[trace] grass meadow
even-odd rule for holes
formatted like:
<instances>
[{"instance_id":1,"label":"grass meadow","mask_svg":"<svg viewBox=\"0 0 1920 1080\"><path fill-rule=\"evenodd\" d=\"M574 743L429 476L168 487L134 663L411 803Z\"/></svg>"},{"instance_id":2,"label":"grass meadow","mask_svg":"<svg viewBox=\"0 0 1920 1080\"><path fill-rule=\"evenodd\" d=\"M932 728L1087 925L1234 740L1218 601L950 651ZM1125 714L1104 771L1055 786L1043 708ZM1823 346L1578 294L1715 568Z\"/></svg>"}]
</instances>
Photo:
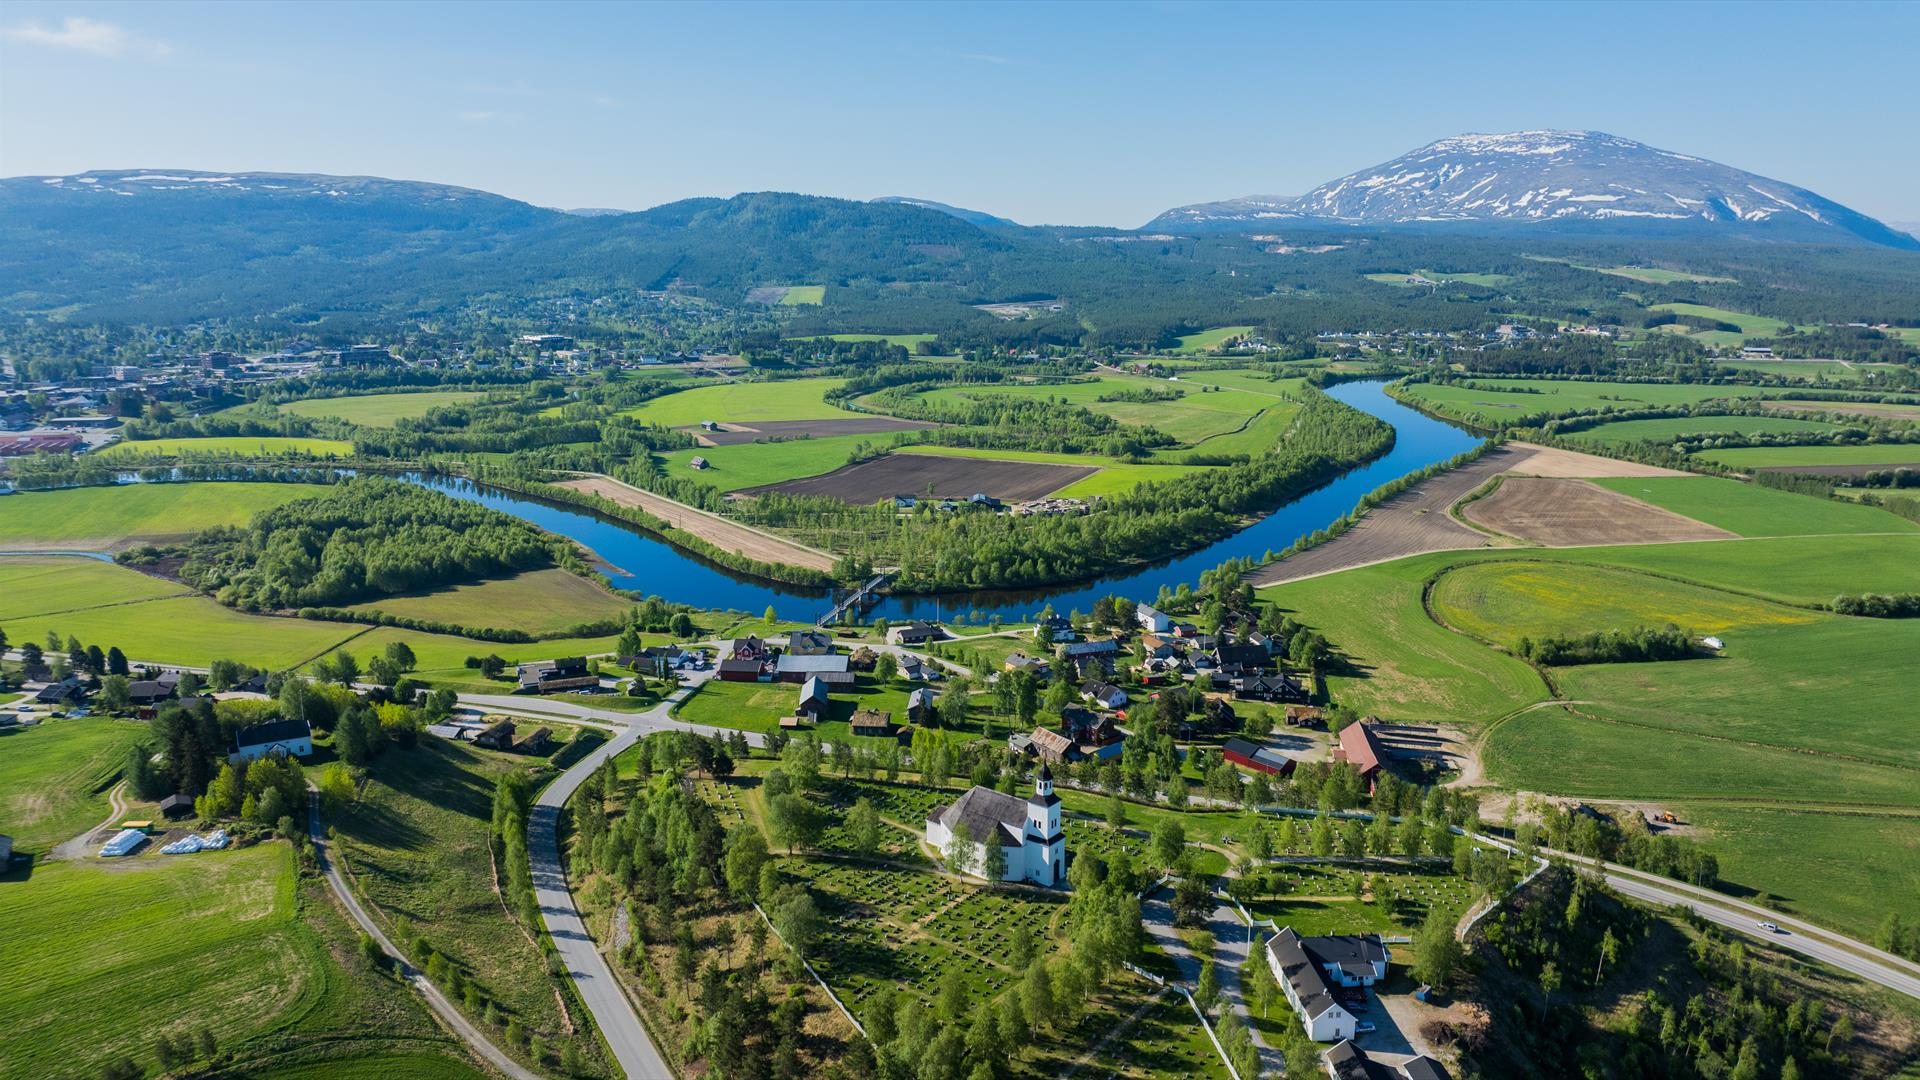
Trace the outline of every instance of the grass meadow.
<instances>
[{"instance_id":1,"label":"grass meadow","mask_svg":"<svg viewBox=\"0 0 1920 1080\"><path fill-rule=\"evenodd\" d=\"M338 419L363 426L391 428L400 420L421 417L434 408L459 404L485 396L479 391L422 391L405 393L363 395L299 400L280 405L280 411L301 416Z\"/></svg>"},{"instance_id":2,"label":"grass meadow","mask_svg":"<svg viewBox=\"0 0 1920 1080\"><path fill-rule=\"evenodd\" d=\"M1743 344L1750 339L1776 336L1787 329L1790 324L1782 320L1766 316L1745 313L1704 305L1688 303L1667 303L1652 306L1651 311L1698 317L1725 323L1739 327L1739 331L1697 330L1682 324L1670 324L1655 328L1661 332L1683 333L1706 345L1723 347Z\"/></svg>"},{"instance_id":3,"label":"grass meadow","mask_svg":"<svg viewBox=\"0 0 1920 1080\"><path fill-rule=\"evenodd\" d=\"M1591 482L1671 511L1747 537L1873 533L1920 533L1920 525L1884 510L1763 487L1726 478L1706 477L1622 477L1597 479Z\"/></svg>"},{"instance_id":4,"label":"grass meadow","mask_svg":"<svg viewBox=\"0 0 1920 1080\"><path fill-rule=\"evenodd\" d=\"M1881 465L1894 466L1920 464L1920 443L1826 446L1753 447L1711 451L1695 456L1732 468L1746 470L1771 467Z\"/></svg>"},{"instance_id":5,"label":"grass meadow","mask_svg":"<svg viewBox=\"0 0 1920 1080\"><path fill-rule=\"evenodd\" d=\"M1725 634L1737 628L1806 624L1823 618L1815 612L1625 569L1568 562L1501 559L1466 564L1443 573L1431 587L1429 605L1448 625L1486 641L1512 648L1521 637L1539 637L1662 626L1670 622L1698 634Z\"/></svg>"},{"instance_id":6,"label":"grass meadow","mask_svg":"<svg viewBox=\"0 0 1920 1080\"><path fill-rule=\"evenodd\" d=\"M1194 353L1212 351L1231 339L1251 334L1256 328L1249 325L1236 325L1209 329L1180 337L1174 351L1178 353Z\"/></svg>"},{"instance_id":7,"label":"grass meadow","mask_svg":"<svg viewBox=\"0 0 1920 1080\"><path fill-rule=\"evenodd\" d=\"M1564 414L1612 408L1619 409L1681 405L1710 400L1757 397L1763 394L1758 387L1585 381L1502 379L1474 379L1475 387L1418 383L1404 385L1396 391L1407 403L1484 426L1501 427L1536 413Z\"/></svg>"},{"instance_id":8,"label":"grass meadow","mask_svg":"<svg viewBox=\"0 0 1920 1080\"><path fill-rule=\"evenodd\" d=\"M148 736L146 724L90 717L46 722L33 727L0 729L0 832L13 837L16 857L42 855L58 843L77 836L103 821L109 809L108 793L126 762L128 748Z\"/></svg>"},{"instance_id":9,"label":"grass meadow","mask_svg":"<svg viewBox=\"0 0 1920 1080\"><path fill-rule=\"evenodd\" d=\"M261 457L310 456L315 457L348 457L353 453L353 444L342 440L294 437L206 437L202 438L173 438L119 442L99 452L94 456L111 460L132 458Z\"/></svg>"},{"instance_id":10,"label":"grass meadow","mask_svg":"<svg viewBox=\"0 0 1920 1080\"><path fill-rule=\"evenodd\" d=\"M1498 286L1512 280L1510 276L1501 274L1469 272L1461 273L1420 270L1411 272L1372 273L1363 275L1370 281L1405 288L1425 287L1417 283L1409 281L1410 277L1417 276L1440 284L1459 283L1487 287Z\"/></svg>"},{"instance_id":11,"label":"grass meadow","mask_svg":"<svg viewBox=\"0 0 1920 1080\"><path fill-rule=\"evenodd\" d=\"M1081 465L1097 464L1101 470L1054 493L1061 497L1089 497L1113 495L1131 491L1136 485L1176 478L1208 467L1166 463L1130 463L1089 455L1058 454L930 445L912 447L913 452L918 454Z\"/></svg>"},{"instance_id":12,"label":"grass meadow","mask_svg":"<svg viewBox=\"0 0 1920 1080\"><path fill-rule=\"evenodd\" d=\"M1608 446L1617 446L1644 441L1669 442L1685 436L1709 434L1753 435L1786 433L1820 435L1838 430L1838 425L1822 421L1801 420L1778 416L1727 415L1723 416L1698 416L1621 421L1599 425L1567 434L1568 439Z\"/></svg>"},{"instance_id":13,"label":"grass meadow","mask_svg":"<svg viewBox=\"0 0 1920 1080\"><path fill-rule=\"evenodd\" d=\"M892 433L823 436L772 442L755 442L673 451L658 455L668 473L727 491L794 480L830 472L847 464L854 449L863 443L870 447L891 445ZM692 470L690 463L695 456L704 458L710 466L702 470Z\"/></svg>"},{"instance_id":14,"label":"grass meadow","mask_svg":"<svg viewBox=\"0 0 1920 1080\"><path fill-rule=\"evenodd\" d=\"M367 626L247 614L196 595L27 617L8 623L8 636L17 641L43 639L49 631L78 638L87 645L118 646L131 660L204 667L215 659L231 658L272 670L296 666L367 630Z\"/></svg>"},{"instance_id":15,"label":"grass meadow","mask_svg":"<svg viewBox=\"0 0 1920 1080\"><path fill-rule=\"evenodd\" d=\"M559 634L573 626L622 616L631 604L587 579L559 568L526 572L514 577L454 586L423 594L387 597L355 606L349 610L440 622L473 629L490 628L517 629L536 636Z\"/></svg>"},{"instance_id":16,"label":"grass meadow","mask_svg":"<svg viewBox=\"0 0 1920 1080\"><path fill-rule=\"evenodd\" d=\"M23 492L6 497L0 516L0 547L31 547L103 550L132 541L183 539L213 526L244 526L256 512L293 500L321 495L325 489L311 485L241 482L198 482L141 484Z\"/></svg>"},{"instance_id":17,"label":"grass meadow","mask_svg":"<svg viewBox=\"0 0 1920 1080\"><path fill-rule=\"evenodd\" d=\"M825 286L818 285L789 286L778 303L783 306L821 305L824 301Z\"/></svg>"},{"instance_id":18,"label":"grass meadow","mask_svg":"<svg viewBox=\"0 0 1920 1080\"><path fill-rule=\"evenodd\" d=\"M1892 364L1851 363L1834 360L1755 360L1731 359L1721 362L1721 366L1747 371L1810 381L1817 379L1842 382L1860 382L1868 377L1885 373L1901 366Z\"/></svg>"},{"instance_id":19,"label":"grass meadow","mask_svg":"<svg viewBox=\"0 0 1920 1080\"><path fill-rule=\"evenodd\" d=\"M845 418L863 416L825 403L822 394L839 386L843 380L822 378L761 382L740 382L704 385L662 396L626 411L625 415L665 426L690 426L705 420L741 422Z\"/></svg>"},{"instance_id":20,"label":"grass meadow","mask_svg":"<svg viewBox=\"0 0 1920 1080\"><path fill-rule=\"evenodd\" d=\"M187 587L89 558L45 556L0 556L0 629L11 625L12 620L36 615L175 596L191 592Z\"/></svg>"},{"instance_id":21,"label":"grass meadow","mask_svg":"<svg viewBox=\"0 0 1920 1080\"><path fill-rule=\"evenodd\" d=\"M1277 390L1262 394L1236 389L1202 392L1192 386L1177 400L1145 402L1100 401L1099 397L1149 388L1168 389L1169 383L1128 376L1104 376L1096 379L1069 383L990 385L940 388L924 395L931 401L949 401L1004 396L1062 400L1111 417L1124 424L1153 427L1190 446L1240 430L1264 410L1280 409L1290 417L1293 406L1277 399Z\"/></svg>"}]
</instances>

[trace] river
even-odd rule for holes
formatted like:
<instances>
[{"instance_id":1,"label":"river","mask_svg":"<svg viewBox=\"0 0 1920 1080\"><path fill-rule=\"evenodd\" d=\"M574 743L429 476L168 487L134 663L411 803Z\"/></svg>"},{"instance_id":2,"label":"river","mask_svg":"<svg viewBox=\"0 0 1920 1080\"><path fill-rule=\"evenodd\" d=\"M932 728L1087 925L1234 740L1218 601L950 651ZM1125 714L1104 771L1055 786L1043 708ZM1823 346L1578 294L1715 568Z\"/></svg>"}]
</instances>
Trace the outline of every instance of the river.
<instances>
[{"instance_id":1,"label":"river","mask_svg":"<svg viewBox=\"0 0 1920 1080\"><path fill-rule=\"evenodd\" d=\"M1479 437L1397 403L1384 392L1382 381L1342 383L1328 390L1331 396L1393 425L1397 440L1389 453L1344 474L1274 511L1237 533L1191 553L1091 581L1040 589L931 596L887 596L870 614L896 621L912 617L983 621L996 613L1009 621L1025 620L1049 602L1058 612L1089 611L1097 598L1114 593L1149 603L1162 588L1197 583L1201 573L1232 557L1260 557L1267 551L1278 551L1343 516L1368 492L1393 479L1447 459L1477 445ZM583 511L561 507L452 478L412 478L419 482L515 515L585 545L605 561L602 569L615 586L702 608L729 609L758 613L771 605L782 619L812 621L831 606L823 591L781 585L737 574L678 549L665 541Z\"/></svg>"}]
</instances>

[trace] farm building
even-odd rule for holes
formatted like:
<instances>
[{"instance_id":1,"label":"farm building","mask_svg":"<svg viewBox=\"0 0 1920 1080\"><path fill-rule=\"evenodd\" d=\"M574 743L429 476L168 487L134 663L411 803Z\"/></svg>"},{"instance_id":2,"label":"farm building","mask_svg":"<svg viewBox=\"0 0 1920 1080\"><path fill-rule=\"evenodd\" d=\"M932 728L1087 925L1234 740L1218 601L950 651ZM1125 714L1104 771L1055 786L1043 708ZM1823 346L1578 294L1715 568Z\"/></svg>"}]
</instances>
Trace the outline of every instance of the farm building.
<instances>
[{"instance_id":1,"label":"farm building","mask_svg":"<svg viewBox=\"0 0 1920 1080\"><path fill-rule=\"evenodd\" d=\"M1423 1055L1417 1055L1396 1065L1388 1065L1375 1060L1349 1040L1343 1040L1322 1055L1322 1060L1332 1080L1451 1080L1450 1074L1436 1059Z\"/></svg>"},{"instance_id":2,"label":"farm building","mask_svg":"<svg viewBox=\"0 0 1920 1080\"><path fill-rule=\"evenodd\" d=\"M827 674L840 674L849 672L849 657L841 654L823 654L801 655L789 652L781 655L776 659L774 668L775 676L779 681L801 683L812 677Z\"/></svg>"},{"instance_id":3,"label":"farm building","mask_svg":"<svg viewBox=\"0 0 1920 1080\"><path fill-rule=\"evenodd\" d=\"M1371 793L1378 773L1387 756L1387 750L1371 729L1371 725L1363 721L1343 727L1339 734L1339 746L1335 751L1335 759L1346 762L1357 770Z\"/></svg>"},{"instance_id":4,"label":"farm building","mask_svg":"<svg viewBox=\"0 0 1920 1080\"><path fill-rule=\"evenodd\" d=\"M569 690L598 687L600 677L590 672L586 657L568 657L519 665L517 669L519 680L516 692L541 694Z\"/></svg>"},{"instance_id":5,"label":"farm building","mask_svg":"<svg viewBox=\"0 0 1920 1080\"><path fill-rule=\"evenodd\" d=\"M858 736L886 737L894 733L890 713L876 710L862 709L855 712L850 719L851 734Z\"/></svg>"},{"instance_id":6,"label":"farm building","mask_svg":"<svg viewBox=\"0 0 1920 1080\"><path fill-rule=\"evenodd\" d=\"M1286 776L1295 768L1295 761L1245 738L1233 737L1228 739L1223 748L1223 757L1229 762L1275 776Z\"/></svg>"},{"instance_id":7,"label":"farm building","mask_svg":"<svg viewBox=\"0 0 1920 1080\"><path fill-rule=\"evenodd\" d=\"M1391 955L1379 935L1349 935L1303 938L1288 926L1268 940L1265 951L1268 965L1310 1038L1322 1043L1353 1038L1357 1018L1338 1001L1343 991L1368 987L1385 977Z\"/></svg>"},{"instance_id":8,"label":"farm building","mask_svg":"<svg viewBox=\"0 0 1920 1080\"><path fill-rule=\"evenodd\" d=\"M923 687L914 690L909 694L907 708L909 719L916 723L924 724L935 718L938 692L930 688Z\"/></svg>"},{"instance_id":9,"label":"farm building","mask_svg":"<svg viewBox=\"0 0 1920 1080\"><path fill-rule=\"evenodd\" d=\"M918 620L910 623L888 629L888 640L891 645L920 645L945 639L948 635L944 629L936 624Z\"/></svg>"},{"instance_id":10,"label":"farm building","mask_svg":"<svg viewBox=\"0 0 1920 1080\"><path fill-rule=\"evenodd\" d=\"M502 751L509 749L512 745L516 724L510 719L501 719L473 737L474 745L493 750Z\"/></svg>"},{"instance_id":11,"label":"farm building","mask_svg":"<svg viewBox=\"0 0 1920 1080\"><path fill-rule=\"evenodd\" d=\"M513 745L514 752L525 754L538 754L546 752L552 745L552 733L550 728L542 726L526 737Z\"/></svg>"},{"instance_id":12,"label":"farm building","mask_svg":"<svg viewBox=\"0 0 1920 1080\"><path fill-rule=\"evenodd\" d=\"M828 691L817 676L806 680L802 685L795 711L795 716L818 724L824 717L830 705Z\"/></svg>"},{"instance_id":13,"label":"farm building","mask_svg":"<svg viewBox=\"0 0 1920 1080\"><path fill-rule=\"evenodd\" d=\"M305 720L279 720L241 728L235 735L236 752L228 757L230 762L253 760L277 753L298 757L310 756L313 752L311 728Z\"/></svg>"},{"instance_id":14,"label":"farm building","mask_svg":"<svg viewBox=\"0 0 1920 1080\"><path fill-rule=\"evenodd\" d=\"M750 658L730 658L720 661L716 669L717 677L724 681L743 682L761 681L772 678L763 660Z\"/></svg>"},{"instance_id":15,"label":"farm building","mask_svg":"<svg viewBox=\"0 0 1920 1080\"><path fill-rule=\"evenodd\" d=\"M183 794L176 793L168 796L160 801L159 808L163 816L170 819L175 819L192 815L194 811L194 802L192 798Z\"/></svg>"},{"instance_id":16,"label":"farm building","mask_svg":"<svg viewBox=\"0 0 1920 1080\"><path fill-rule=\"evenodd\" d=\"M984 870L986 843L997 843L1006 854L1006 868L1000 879L1055 886L1065 882L1066 842L1060 823L1060 801L1053 791L1052 772L1043 764L1035 783L1035 793L1026 800L978 785L926 820L926 840L943 853L956 842L970 846L967 864L977 876Z\"/></svg>"}]
</instances>

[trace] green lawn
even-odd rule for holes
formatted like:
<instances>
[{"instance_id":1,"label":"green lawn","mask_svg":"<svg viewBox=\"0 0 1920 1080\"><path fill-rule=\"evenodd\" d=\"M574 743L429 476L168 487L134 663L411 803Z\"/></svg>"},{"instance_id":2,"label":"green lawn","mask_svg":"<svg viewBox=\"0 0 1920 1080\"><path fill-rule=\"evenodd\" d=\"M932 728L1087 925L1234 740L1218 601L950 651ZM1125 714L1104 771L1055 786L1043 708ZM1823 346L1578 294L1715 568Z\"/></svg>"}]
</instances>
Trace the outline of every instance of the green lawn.
<instances>
[{"instance_id":1,"label":"green lawn","mask_svg":"<svg viewBox=\"0 0 1920 1080\"><path fill-rule=\"evenodd\" d=\"M1529 379L1475 379L1473 387L1412 382L1398 388L1398 393L1410 403L1446 415L1493 427L1508 425L1535 414L1562 414L1600 410L1673 406L1711 400L1762 396L1758 387Z\"/></svg>"},{"instance_id":2,"label":"green lawn","mask_svg":"<svg viewBox=\"0 0 1920 1080\"><path fill-rule=\"evenodd\" d=\"M1920 467L1920 443L1822 446L1756 447L1710 451L1696 456L1732 468L1746 470L1782 466L1906 465Z\"/></svg>"},{"instance_id":3,"label":"green lawn","mask_svg":"<svg viewBox=\"0 0 1920 1080\"><path fill-rule=\"evenodd\" d=\"M148 736L146 724L90 717L47 722L33 727L0 729L0 834L13 836L17 858L44 854L55 844L75 837L104 820L110 807L106 795L125 764L128 748Z\"/></svg>"},{"instance_id":4,"label":"green lawn","mask_svg":"<svg viewBox=\"0 0 1920 1080\"><path fill-rule=\"evenodd\" d=\"M357 612L382 612L392 616L434 621L472 629L492 628L521 630L537 636L561 633L574 626L623 616L630 603L582 577L559 568L527 572L512 578L460 585L424 594L387 597L350 608Z\"/></svg>"},{"instance_id":5,"label":"green lawn","mask_svg":"<svg viewBox=\"0 0 1920 1080\"><path fill-rule=\"evenodd\" d=\"M1920 525L1884 510L1772 489L1730 479L1710 477L1627 477L1596 479L1593 483L1746 537L1761 537L1824 534L1920 532Z\"/></svg>"},{"instance_id":6,"label":"green lawn","mask_svg":"<svg viewBox=\"0 0 1920 1080\"><path fill-rule=\"evenodd\" d=\"M1670 442L1685 436L1716 434L1746 435L1788 433L1822 434L1838 430L1838 425L1825 422L1764 415L1728 415L1663 418L1613 422L1566 434L1567 438L1579 441L1614 446L1643 441Z\"/></svg>"},{"instance_id":7,"label":"green lawn","mask_svg":"<svg viewBox=\"0 0 1920 1080\"><path fill-rule=\"evenodd\" d=\"M314 485L237 482L137 484L17 493L0 501L0 546L102 550L132 540L180 540L212 527L245 525L255 513L296 499L316 497L326 490Z\"/></svg>"},{"instance_id":8,"label":"green lawn","mask_svg":"<svg viewBox=\"0 0 1920 1080\"><path fill-rule=\"evenodd\" d=\"M101 451L96 456L106 459L145 457L272 457L289 456L346 457L353 453L352 443L341 440L291 437L208 437L204 438L174 438L119 442Z\"/></svg>"},{"instance_id":9,"label":"green lawn","mask_svg":"<svg viewBox=\"0 0 1920 1080\"><path fill-rule=\"evenodd\" d=\"M1812 623L1822 617L1811 611L1624 569L1567 562L1500 559L1465 564L1442 574L1430 591L1430 606L1448 625L1492 643L1512 648L1521 637L1569 636L1604 630L1630 630L1673 623L1698 634L1723 634L1738 628Z\"/></svg>"},{"instance_id":10,"label":"green lawn","mask_svg":"<svg viewBox=\"0 0 1920 1080\"><path fill-rule=\"evenodd\" d=\"M800 379L779 381L742 382L702 385L655 398L624 413L662 426L691 426L706 420L725 422L781 421L864 416L827 404L821 395L841 384L841 379Z\"/></svg>"},{"instance_id":11,"label":"green lawn","mask_svg":"<svg viewBox=\"0 0 1920 1080\"><path fill-rule=\"evenodd\" d=\"M360 425L375 427L393 427L398 420L424 416L430 409L472 401L485 396L481 391L422 391L409 393L377 394L300 400L280 405L280 411L302 416L336 418Z\"/></svg>"},{"instance_id":12,"label":"green lawn","mask_svg":"<svg viewBox=\"0 0 1920 1080\"><path fill-rule=\"evenodd\" d=\"M66 557L12 556L0 558L0 629L10 625L12 620L29 616L173 596L189 592L188 587L88 558Z\"/></svg>"},{"instance_id":13,"label":"green lawn","mask_svg":"<svg viewBox=\"0 0 1920 1080\"><path fill-rule=\"evenodd\" d=\"M391 750L376 760L359 802L333 822L342 867L390 931L396 917L406 916L435 949L451 958L504 1014L551 1041L562 1037L562 1022L543 953L505 912L495 894L488 836L493 792L499 774L526 767L528 759L428 737L414 751ZM603 1076L608 1072L595 1039L575 1042L592 1066L588 1075Z\"/></svg>"},{"instance_id":14,"label":"green lawn","mask_svg":"<svg viewBox=\"0 0 1920 1080\"><path fill-rule=\"evenodd\" d=\"M821 305L824 301L825 286L817 285L789 286L779 302L782 306Z\"/></svg>"},{"instance_id":15,"label":"green lawn","mask_svg":"<svg viewBox=\"0 0 1920 1080\"><path fill-rule=\"evenodd\" d=\"M269 669L291 667L328 650L367 628L359 625L247 614L226 607L199 595L30 617L13 621L6 627L13 640L41 640L50 630L106 648L117 645L131 660L205 667L215 659L231 658Z\"/></svg>"},{"instance_id":16,"label":"green lawn","mask_svg":"<svg viewBox=\"0 0 1920 1080\"><path fill-rule=\"evenodd\" d=\"M1254 332L1255 327L1248 325L1237 325L1210 329L1179 337L1175 352L1180 353L1192 353L1212 351L1231 339L1248 335Z\"/></svg>"}]
</instances>

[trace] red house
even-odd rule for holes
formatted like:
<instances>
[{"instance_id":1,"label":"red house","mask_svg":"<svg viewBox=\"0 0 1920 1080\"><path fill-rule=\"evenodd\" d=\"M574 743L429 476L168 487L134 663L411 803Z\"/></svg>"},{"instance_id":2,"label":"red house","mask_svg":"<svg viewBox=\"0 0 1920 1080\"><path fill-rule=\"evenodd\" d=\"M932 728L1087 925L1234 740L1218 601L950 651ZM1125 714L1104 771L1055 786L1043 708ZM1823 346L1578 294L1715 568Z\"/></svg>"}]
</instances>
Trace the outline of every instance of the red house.
<instances>
[{"instance_id":1,"label":"red house","mask_svg":"<svg viewBox=\"0 0 1920 1080\"><path fill-rule=\"evenodd\" d=\"M1339 747L1335 752L1335 759L1344 761L1355 768L1371 793L1378 772L1387 756L1387 750L1374 734L1370 725L1363 721L1346 725L1339 733Z\"/></svg>"}]
</instances>

